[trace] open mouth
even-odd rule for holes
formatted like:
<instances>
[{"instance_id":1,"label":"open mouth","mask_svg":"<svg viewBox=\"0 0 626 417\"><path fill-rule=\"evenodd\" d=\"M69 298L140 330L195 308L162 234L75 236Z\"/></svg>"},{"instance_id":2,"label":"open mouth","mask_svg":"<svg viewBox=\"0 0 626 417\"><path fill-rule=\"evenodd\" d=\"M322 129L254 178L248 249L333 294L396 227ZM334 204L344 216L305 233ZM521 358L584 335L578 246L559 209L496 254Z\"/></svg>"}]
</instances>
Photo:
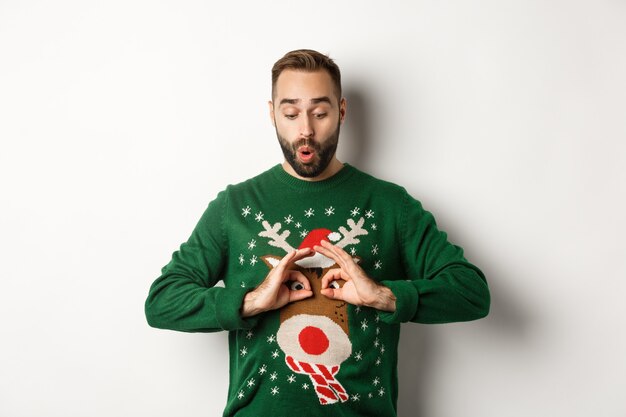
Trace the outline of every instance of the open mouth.
<instances>
[{"instance_id":1,"label":"open mouth","mask_svg":"<svg viewBox=\"0 0 626 417\"><path fill-rule=\"evenodd\" d=\"M312 161L315 156L315 150L312 148L307 146L303 146L299 148L298 147L297 154L299 159L304 163L306 163Z\"/></svg>"}]
</instances>

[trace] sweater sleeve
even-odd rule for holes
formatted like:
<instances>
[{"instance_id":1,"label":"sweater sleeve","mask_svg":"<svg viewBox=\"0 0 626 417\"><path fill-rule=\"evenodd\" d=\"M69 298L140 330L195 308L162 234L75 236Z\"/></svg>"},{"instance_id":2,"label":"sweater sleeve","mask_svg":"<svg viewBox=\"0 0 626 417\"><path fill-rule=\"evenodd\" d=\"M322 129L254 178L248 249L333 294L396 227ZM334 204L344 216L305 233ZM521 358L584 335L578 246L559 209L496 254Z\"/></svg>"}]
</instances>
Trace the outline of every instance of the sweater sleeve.
<instances>
[{"instance_id":1,"label":"sweater sleeve","mask_svg":"<svg viewBox=\"0 0 626 417\"><path fill-rule=\"evenodd\" d=\"M484 317L488 314L490 303L490 295L487 283L483 273L464 258L462 248L448 242L446 233L439 230L432 214L424 210L419 202L405 193L403 216L400 222L400 229L404 234L401 244L402 256L404 260L406 275L411 280L390 280L381 282L390 288L396 297L396 311L392 313L379 311L380 318L387 323L415 322L424 323L442 323L474 320Z\"/></svg>"},{"instance_id":2,"label":"sweater sleeve","mask_svg":"<svg viewBox=\"0 0 626 417\"><path fill-rule=\"evenodd\" d=\"M171 261L163 268L161 276L155 280L150 289L145 304L145 315L150 326L159 328L191 332L209 332L240 329L253 327L258 319L254 317L245 319L241 317L240 310L245 294L250 289L216 287L227 260L227 242L223 229L224 209L227 197L227 191L223 191L210 203L187 241L181 245L179 250L173 253Z\"/></svg>"}]
</instances>

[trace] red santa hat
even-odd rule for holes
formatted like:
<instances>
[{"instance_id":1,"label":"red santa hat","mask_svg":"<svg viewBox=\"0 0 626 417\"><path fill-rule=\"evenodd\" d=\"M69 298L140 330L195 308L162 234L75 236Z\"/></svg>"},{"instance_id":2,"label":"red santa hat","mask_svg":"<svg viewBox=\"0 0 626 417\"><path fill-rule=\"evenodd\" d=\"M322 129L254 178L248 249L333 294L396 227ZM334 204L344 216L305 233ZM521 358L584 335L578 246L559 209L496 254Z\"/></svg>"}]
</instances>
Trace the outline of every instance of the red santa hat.
<instances>
[{"instance_id":1,"label":"red santa hat","mask_svg":"<svg viewBox=\"0 0 626 417\"><path fill-rule=\"evenodd\" d=\"M331 241L335 242L342 238L340 234L324 228L321 228L313 230L307 234L298 248L299 249L309 248L314 251L314 246L321 246L321 241ZM313 256L302 259L295 263L306 268L314 268L318 267L325 268L333 265L335 262L331 259L325 256L320 253L316 252Z\"/></svg>"}]
</instances>

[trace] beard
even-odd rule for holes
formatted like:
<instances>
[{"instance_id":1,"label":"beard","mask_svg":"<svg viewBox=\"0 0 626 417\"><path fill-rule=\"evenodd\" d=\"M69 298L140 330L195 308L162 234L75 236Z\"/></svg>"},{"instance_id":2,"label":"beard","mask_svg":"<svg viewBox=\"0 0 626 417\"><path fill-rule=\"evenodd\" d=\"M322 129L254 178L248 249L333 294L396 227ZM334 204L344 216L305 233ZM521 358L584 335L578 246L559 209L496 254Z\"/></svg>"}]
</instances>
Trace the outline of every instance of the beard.
<instances>
[{"instance_id":1,"label":"beard","mask_svg":"<svg viewBox=\"0 0 626 417\"><path fill-rule=\"evenodd\" d=\"M338 123L335 131L328 136L326 140L321 143L313 139L304 138L300 139L293 143L290 143L276 131L277 137L283 153L286 160L298 175L305 178L313 178L319 176L327 168L335 154L337 148L340 129L340 123ZM303 164L297 157L297 150L302 146L307 146L315 150L315 156L313 160Z\"/></svg>"}]
</instances>

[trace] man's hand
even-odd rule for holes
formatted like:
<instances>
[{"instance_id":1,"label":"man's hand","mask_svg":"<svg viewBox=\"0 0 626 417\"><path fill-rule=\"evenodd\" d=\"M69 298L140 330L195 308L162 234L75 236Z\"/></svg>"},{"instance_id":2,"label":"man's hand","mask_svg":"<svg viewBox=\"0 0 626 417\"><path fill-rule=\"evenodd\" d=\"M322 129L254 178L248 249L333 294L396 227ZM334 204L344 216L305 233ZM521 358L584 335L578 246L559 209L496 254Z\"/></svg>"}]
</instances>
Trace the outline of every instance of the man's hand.
<instances>
[{"instance_id":1,"label":"man's hand","mask_svg":"<svg viewBox=\"0 0 626 417\"><path fill-rule=\"evenodd\" d=\"M372 307L379 310L393 312L396 307L396 298L388 287L380 284L370 278L348 253L341 248L333 245L327 241L322 241L320 246L315 246L314 250L329 258L333 259L337 264L339 268L330 269L322 278L321 293L329 298L340 300L347 302L354 305L362 305ZM329 286L330 283L339 279L344 280L345 284L339 288L333 288Z\"/></svg>"},{"instance_id":2,"label":"man's hand","mask_svg":"<svg viewBox=\"0 0 626 417\"><path fill-rule=\"evenodd\" d=\"M314 254L308 247L304 249L295 251L288 254L273 268L262 283L254 290L245 295L241 311L242 317L250 317L266 311L278 309L290 302L307 298L313 295L309 281L300 271L292 270L288 269L292 263ZM304 288L299 290L291 290L285 283L289 281L296 281L302 284Z\"/></svg>"}]
</instances>

